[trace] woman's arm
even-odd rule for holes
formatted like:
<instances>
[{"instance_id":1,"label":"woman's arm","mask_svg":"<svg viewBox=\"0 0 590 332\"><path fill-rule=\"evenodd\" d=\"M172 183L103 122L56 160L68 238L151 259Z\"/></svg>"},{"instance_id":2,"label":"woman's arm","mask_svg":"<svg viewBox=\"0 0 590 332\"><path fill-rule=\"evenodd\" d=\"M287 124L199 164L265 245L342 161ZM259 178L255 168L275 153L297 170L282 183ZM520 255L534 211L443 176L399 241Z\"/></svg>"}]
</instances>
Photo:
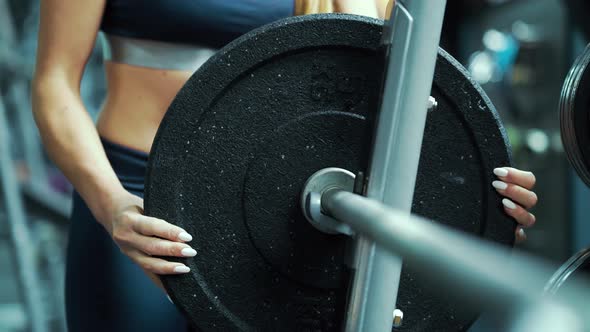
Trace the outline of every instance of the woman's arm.
<instances>
[{"instance_id":1,"label":"woman's arm","mask_svg":"<svg viewBox=\"0 0 590 332\"><path fill-rule=\"evenodd\" d=\"M46 149L55 163L65 174L85 200L97 219L102 223L109 220L106 207L111 205L116 196L122 195L124 190L108 162L92 120L84 108L80 95L80 83L85 66L95 41L105 3L105 0L95 1L74 1L44 0L41 4L41 17L36 65L32 88L33 94L33 112Z\"/></svg>"},{"instance_id":2,"label":"woman's arm","mask_svg":"<svg viewBox=\"0 0 590 332\"><path fill-rule=\"evenodd\" d=\"M358 0L334 0L334 7L336 12L348 13L366 16L383 19L386 14L387 7L389 0L360 1ZM394 0L391 1L394 3Z\"/></svg>"},{"instance_id":3,"label":"woman's arm","mask_svg":"<svg viewBox=\"0 0 590 332\"><path fill-rule=\"evenodd\" d=\"M188 272L184 265L150 257L149 255L168 256L183 256L181 251L191 247L180 242L190 240L190 236L182 229L155 218L142 216L142 199L125 191L108 161L93 122L83 105L80 94L80 84L84 69L95 42L106 0L42 0L37 60L32 86L33 112L45 147L52 159L68 178L85 201L96 218L105 228L123 251L145 270L160 274Z\"/></svg>"},{"instance_id":4,"label":"woman's arm","mask_svg":"<svg viewBox=\"0 0 590 332\"><path fill-rule=\"evenodd\" d=\"M33 112L46 149L55 163L67 176L85 200L99 221L103 222L108 219L105 207L110 205L115 196L124 191L106 158L92 120L85 110L79 93L82 74L88 58L94 44L105 1L74 1L44 0L41 4L41 14L36 68L32 86L33 96Z\"/></svg>"},{"instance_id":5,"label":"woman's arm","mask_svg":"<svg viewBox=\"0 0 590 332\"><path fill-rule=\"evenodd\" d=\"M295 15L301 15L336 12L360 15L377 18L383 18L386 14L389 0L375 0L371 1L359 0L295 0ZM391 0L393 4L396 0Z\"/></svg>"}]
</instances>

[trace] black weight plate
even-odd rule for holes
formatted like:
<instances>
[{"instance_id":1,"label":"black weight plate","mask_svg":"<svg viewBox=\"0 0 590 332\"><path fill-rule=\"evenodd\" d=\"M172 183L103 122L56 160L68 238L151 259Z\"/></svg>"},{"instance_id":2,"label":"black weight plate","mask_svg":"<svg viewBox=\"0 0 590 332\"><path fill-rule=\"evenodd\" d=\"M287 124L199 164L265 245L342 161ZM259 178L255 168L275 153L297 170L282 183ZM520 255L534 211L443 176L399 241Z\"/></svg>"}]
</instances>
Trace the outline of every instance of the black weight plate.
<instances>
[{"instance_id":1,"label":"black weight plate","mask_svg":"<svg viewBox=\"0 0 590 332\"><path fill-rule=\"evenodd\" d=\"M553 275L545 287L545 292L549 294L557 294L562 286L566 284L568 280L572 280L585 275L586 276L590 275L590 247L580 251L574 255L563 264Z\"/></svg>"},{"instance_id":2,"label":"black weight plate","mask_svg":"<svg viewBox=\"0 0 590 332\"><path fill-rule=\"evenodd\" d=\"M172 298L191 321L202 330L340 331L347 296L348 270L344 267L345 237L321 234L306 221L300 209L300 190L309 176L324 167L339 167L354 171L365 170L373 126L370 120L376 111L382 67L378 46L381 37L382 21L356 16L331 14L290 18L263 27L240 38L220 51L193 75L174 100L160 127L151 152L145 194L146 213L182 226L194 236L192 244L199 254L191 259L178 259L192 268L188 275L164 277L164 282ZM413 209L416 213L496 242L512 245L515 223L503 213L500 197L491 186L494 166L511 164L504 131L489 100L455 60L441 50L439 54L432 93L438 101L438 109L428 115ZM474 316L463 310L451 299L435 298L404 268L397 306L405 312L402 330L447 331L466 329Z\"/></svg>"},{"instance_id":3,"label":"black weight plate","mask_svg":"<svg viewBox=\"0 0 590 332\"><path fill-rule=\"evenodd\" d=\"M587 40L590 36L590 24L587 18L590 13L590 2L587 0L563 0L566 6L567 11L570 17L572 22L579 28L579 30L585 34Z\"/></svg>"},{"instance_id":4,"label":"black weight plate","mask_svg":"<svg viewBox=\"0 0 590 332\"><path fill-rule=\"evenodd\" d=\"M590 71L588 67L590 63L590 44L574 63L565 79L560 98L559 107L560 117L561 135L565 151L568 158L580 178L584 181L586 185L590 186Z\"/></svg>"}]
</instances>

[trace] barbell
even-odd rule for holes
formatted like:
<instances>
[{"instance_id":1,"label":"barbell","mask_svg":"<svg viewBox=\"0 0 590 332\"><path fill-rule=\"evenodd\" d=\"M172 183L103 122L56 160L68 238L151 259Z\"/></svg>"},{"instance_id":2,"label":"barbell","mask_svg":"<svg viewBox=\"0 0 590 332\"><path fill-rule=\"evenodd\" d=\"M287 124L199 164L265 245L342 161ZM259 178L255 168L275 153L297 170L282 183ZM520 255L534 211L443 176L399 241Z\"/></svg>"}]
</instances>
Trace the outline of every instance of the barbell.
<instances>
[{"instance_id":1,"label":"barbell","mask_svg":"<svg viewBox=\"0 0 590 332\"><path fill-rule=\"evenodd\" d=\"M195 235L194 246L198 253L193 259L178 259L191 268L189 275L164 277L164 282L172 299L192 322L202 330L340 330L347 301L350 275L350 242L348 237L321 233L307 221L301 208L300 193L308 178L319 169L337 167L359 173L366 171L380 92L383 64L379 50L383 21L358 16L330 14L288 18L252 31L223 48L194 74L173 101L159 129L150 154L145 194L146 213L175 223ZM511 164L509 144L495 109L483 91L456 60L441 49L438 56L431 95L437 101L427 119L412 211L456 229L508 246L513 245L515 224L503 211L501 198L491 186L494 166ZM405 260L397 299L398 309L404 312L404 323L398 330L426 331L466 329L478 315L458 300L439 297L423 286L409 267L413 262Z\"/></svg>"},{"instance_id":2,"label":"barbell","mask_svg":"<svg viewBox=\"0 0 590 332\"><path fill-rule=\"evenodd\" d=\"M384 63L379 51L383 22L364 17L345 15L315 15L281 20L248 33L222 49L193 75L174 100L161 124L150 155L145 196L146 213L174 222L195 235L196 258L177 259L192 268L188 275L164 277L164 282L171 297L194 325L203 330L340 330L347 301L351 273L350 244L348 237L321 233L308 222L301 208L299 196L307 180L318 170L337 167L362 175L367 166ZM504 214L499 196L491 186L494 166L511 164L510 149L503 127L491 102L458 62L441 49L438 55L431 96L437 105L428 113L412 211L455 229L507 246L512 246L515 223ZM417 331L466 330L478 314L459 301L434 295L419 282L410 267L413 261L405 261L397 301L398 309L404 312L404 325L393 329ZM587 87L590 52L587 48L574 65L564 84L560 104L562 135L567 155L581 178L590 185L590 160L587 111L588 107ZM582 267L588 255L579 254L558 271L546 287L548 293L556 294L566 281Z\"/></svg>"}]
</instances>

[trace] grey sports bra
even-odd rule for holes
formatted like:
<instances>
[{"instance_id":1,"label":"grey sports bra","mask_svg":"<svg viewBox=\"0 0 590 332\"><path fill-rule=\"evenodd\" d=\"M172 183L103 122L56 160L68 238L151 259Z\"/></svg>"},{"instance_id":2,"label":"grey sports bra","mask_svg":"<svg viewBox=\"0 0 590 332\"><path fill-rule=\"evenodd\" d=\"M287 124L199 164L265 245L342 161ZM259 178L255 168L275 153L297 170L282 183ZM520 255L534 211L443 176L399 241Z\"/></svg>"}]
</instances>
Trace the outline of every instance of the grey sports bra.
<instances>
[{"instance_id":1,"label":"grey sports bra","mask_svg":"<svg viewBox=\"0 0 590 332\"><path fill-rule=\"evenodd\" d=\"M195 70L218 49L239 36L253 29L281 18L293 16L295 0L112 0L108 0L105 7L100 29L104 55L106 60L153 68L187 70Z\"/></svg>"},{"instance_id":2,"label":"grey sports bra","mask_svg":"<svg viewBox=\"0 0 590 332\"><path fill-rule=\"evenodd\" d=\"M109 61L137 66L162 69L172 70L195 71L214 54L216 50L210 47L157 41L110 35L104 33L100 33L104 61Z\"/></svg>"}]
</instances>

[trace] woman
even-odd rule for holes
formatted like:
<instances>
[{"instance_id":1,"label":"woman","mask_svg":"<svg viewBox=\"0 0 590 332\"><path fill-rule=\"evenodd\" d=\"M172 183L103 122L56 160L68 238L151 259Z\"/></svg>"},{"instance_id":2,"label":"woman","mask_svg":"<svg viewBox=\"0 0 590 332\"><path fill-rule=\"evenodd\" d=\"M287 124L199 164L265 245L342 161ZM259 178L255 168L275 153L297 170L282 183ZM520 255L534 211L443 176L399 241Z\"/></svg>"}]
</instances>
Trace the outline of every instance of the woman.
<instances>
[{"instance_id":1,"label":"woman","mask_svg":"<svg viewBox=\"0 0 590 332\"><path fill-rule=\"evenodd\" d=\"M337 0L332 9L330 1L304 2L289 0L208 1L154 0L149 2L137 0L42 0L38 54L33 86L33 111L47 152L76 188L69 241L66 292L69 331L178 331L186 329L186 322L166 298L164 292L148 280L147 274L158 284L156 275L189 273L189 268L181 263L167 261L153 256L179 256L190 257L196 254L189 244L193 237L182 229L165 221L142 215L143 178L148 152L159 124L170 102L197 67L218 48L250 29L302 11L333 10L371 16L383 16L386 1ZM523 238L522 228L533 225L535 218L525 209L536 205L536 196L531 190L536 180L531 173L509 168L499 168L494 171L501 178L492 185L508 198L504 200L507 212L521 224L516 236ZM105 34L105 65L108 93L96 126L85 110L79 94L81 76L100 29Z\"/></svg>"}]
</instances>

